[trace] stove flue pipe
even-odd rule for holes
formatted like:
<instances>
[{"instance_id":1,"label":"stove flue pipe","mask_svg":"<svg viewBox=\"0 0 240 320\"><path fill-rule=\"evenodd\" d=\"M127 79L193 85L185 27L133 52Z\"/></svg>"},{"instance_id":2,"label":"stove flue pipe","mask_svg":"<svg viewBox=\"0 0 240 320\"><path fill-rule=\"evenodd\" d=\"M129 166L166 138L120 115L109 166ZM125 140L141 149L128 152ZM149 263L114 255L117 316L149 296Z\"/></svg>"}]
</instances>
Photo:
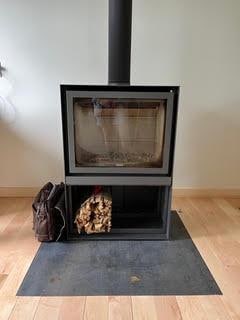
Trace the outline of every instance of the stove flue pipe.
<instances>
[{"instance_id":1,"label":"stove flue pipe","mask_svg":"<svg viewBox=\"0 0 240 320\"><path fill-rule=\"evenodd\" d=\"M109 0L109 20L108 51L108 81L109 85L130 85L130 71L131 49L131 39L132 17L132 0Z\"/></svg>"}]
</instances>

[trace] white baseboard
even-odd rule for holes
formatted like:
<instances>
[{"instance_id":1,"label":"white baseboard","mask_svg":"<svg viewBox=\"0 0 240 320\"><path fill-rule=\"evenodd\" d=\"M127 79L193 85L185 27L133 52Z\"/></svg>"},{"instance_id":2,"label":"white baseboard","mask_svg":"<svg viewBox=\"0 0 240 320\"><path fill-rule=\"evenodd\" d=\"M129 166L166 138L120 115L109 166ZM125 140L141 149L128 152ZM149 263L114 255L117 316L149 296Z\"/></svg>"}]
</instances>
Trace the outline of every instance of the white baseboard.
<instances>
[{"instance_id":1,"label":"white baseboard","mask_svg":"<svg viewBox=\"0 0 240 320\"><path fill-rule=\"evenodd\" d=\"M213 197L236 198L240 198L240 188L233 189L215 188L173 188L173 196L176 197L203 197L208 198ZM34 197L40 189L40 187L0 187L0 197Z\"/></svg>"},{"instance_id":2,"label":"white baseboard","mask_svg":"<svg viewBox=\"0 0 240 320\"><path fill-rule=\"evenodd\" d=\"M40 187L0 187L0 197L34 197L40 189Z\"/></svg>"},{"instance_id":3,"label":"white baseboard","mask_svg":"<svg viewBox=\"0 0 240 320\"><path fill-rule=\"evenodd\" d=\"M225 188L173 188L173 196L176 197L186 197L211 198L215 197L230 198L240 198L240 188L235 188L231 189Z\"/></svg>"}]
</instances>

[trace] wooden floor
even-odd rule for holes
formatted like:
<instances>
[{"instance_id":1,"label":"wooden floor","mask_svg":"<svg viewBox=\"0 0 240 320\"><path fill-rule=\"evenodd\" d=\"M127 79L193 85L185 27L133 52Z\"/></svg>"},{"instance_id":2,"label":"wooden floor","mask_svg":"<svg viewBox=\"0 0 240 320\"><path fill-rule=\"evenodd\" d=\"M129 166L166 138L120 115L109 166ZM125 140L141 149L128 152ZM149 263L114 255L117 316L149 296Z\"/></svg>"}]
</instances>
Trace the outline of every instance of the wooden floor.
<instances>
[{"instance_id":1,"label":"wooden floor","mask_svg":"<svg viewBox=\"0 0 240 320\"><path fill-rule=\"evenodd\" d=\"M184 223L208 266L215 278L223 293L223 296L173 296L163 297L143 296L121 297L115 296L107 297L15 297L16 292L39 246L38 242L34 238L32 230L31 199L27 198L0 198L0 319L45 319L94 319L98 320L105 319L117 320L122 319L147 319L152 320L159 319L163 320L180 319L196 320L201 319L221 320L240 319L240 199L228 199L175 198L173 202L173 208L177 209Z\"/></svg>"}]
</instances>

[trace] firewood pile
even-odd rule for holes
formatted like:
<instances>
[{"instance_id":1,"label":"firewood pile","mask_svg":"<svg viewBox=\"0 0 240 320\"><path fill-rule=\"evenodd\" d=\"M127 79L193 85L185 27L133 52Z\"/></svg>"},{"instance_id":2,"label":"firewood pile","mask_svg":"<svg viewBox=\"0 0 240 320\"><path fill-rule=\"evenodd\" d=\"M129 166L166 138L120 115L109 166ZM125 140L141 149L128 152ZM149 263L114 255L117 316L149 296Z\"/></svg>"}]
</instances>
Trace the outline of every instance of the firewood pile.
<instances>
[{"instance_id":1,"label":"firewood pile","mask_svg":"<svg viewBox=\"0 0 240 320\"><path fill-rule=\"evenodd\" d=\"M110 232L111 228L111 223L112 201L112 197L110 192L105 190L100 190L97 194L93 194L84 201L81 205L76 214L75 223L77 225L78 233L84 232L88 234L106 232Z\"/></svg>"}]
</instances>

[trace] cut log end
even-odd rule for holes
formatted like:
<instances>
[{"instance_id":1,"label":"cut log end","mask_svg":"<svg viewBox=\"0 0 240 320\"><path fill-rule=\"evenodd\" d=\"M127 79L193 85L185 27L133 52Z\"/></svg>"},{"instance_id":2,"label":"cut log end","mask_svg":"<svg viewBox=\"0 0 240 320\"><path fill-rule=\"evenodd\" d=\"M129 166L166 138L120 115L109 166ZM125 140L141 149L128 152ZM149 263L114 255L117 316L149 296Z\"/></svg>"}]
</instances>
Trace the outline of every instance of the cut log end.
<instances>
[{"instance_id":1,"label":"cut log end","mask_svg":"<svg viewBox=\"0 0 240 320\"><path fill-rule=\"evenodd\" d=\"M111 228L111 222L112 202L112 198L110 192L101 192L96 195L91 195L81 206L78 210L76 214L75 223L77 226L78 233L86 232L87 234L107 232L110 232Z\"/></svg>"}]
</instances>

